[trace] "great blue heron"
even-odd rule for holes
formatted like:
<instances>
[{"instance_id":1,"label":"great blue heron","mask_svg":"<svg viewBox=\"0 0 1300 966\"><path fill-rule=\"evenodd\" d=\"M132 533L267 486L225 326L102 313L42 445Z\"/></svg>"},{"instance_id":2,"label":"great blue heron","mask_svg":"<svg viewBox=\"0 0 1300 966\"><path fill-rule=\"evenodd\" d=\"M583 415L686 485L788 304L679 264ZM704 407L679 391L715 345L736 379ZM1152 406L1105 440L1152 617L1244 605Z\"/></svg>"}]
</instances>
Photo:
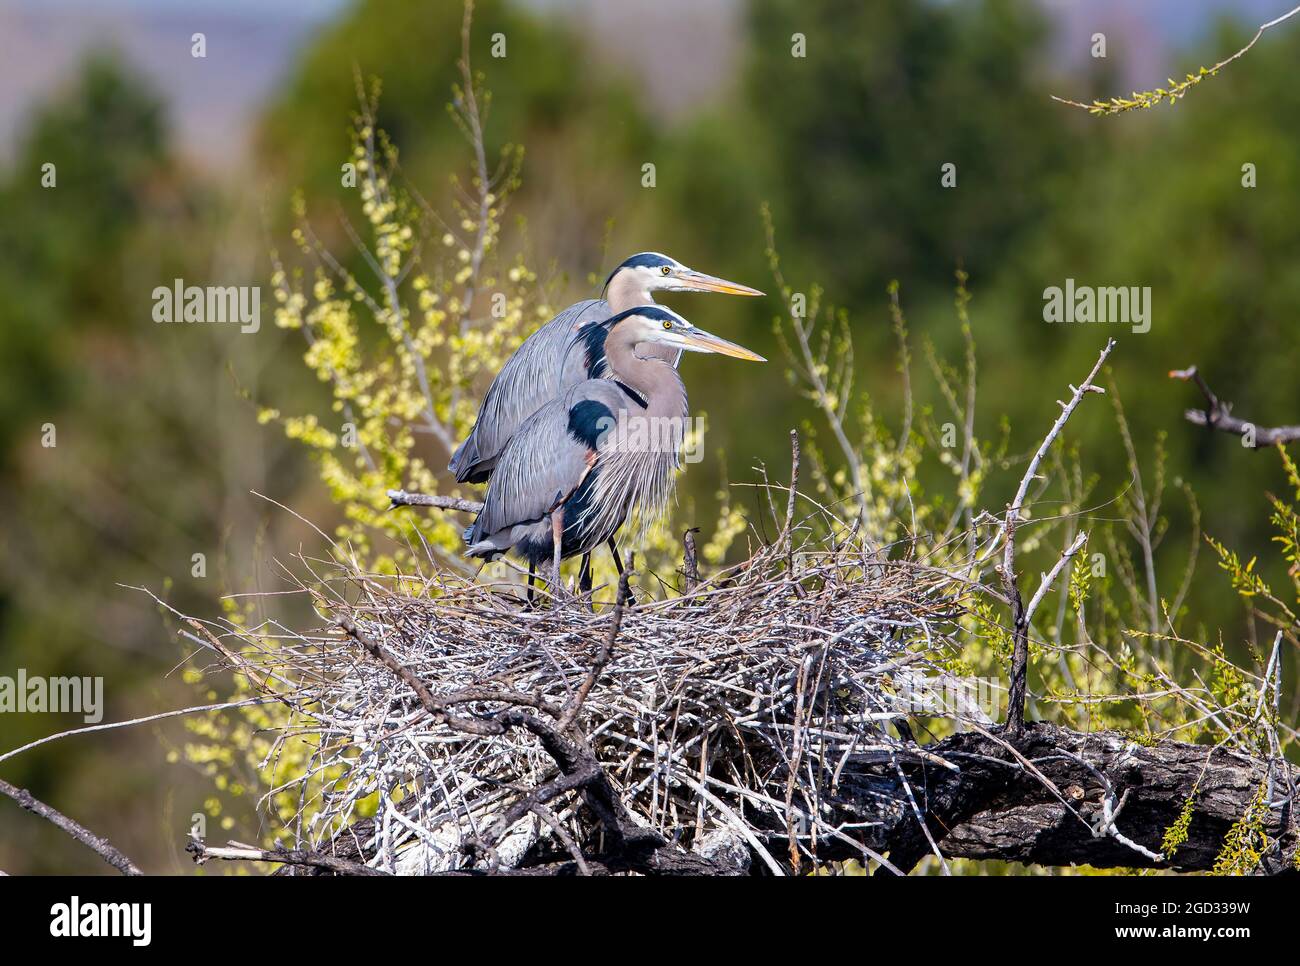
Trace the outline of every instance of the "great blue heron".
<instances>
[{"instance_id":1,"label":"great blue heron","mask_svg":"<svg viewBox=\"0 0 1300 966\"><path fill-rule=\"evenodd\" d=\"M629 516L639 515L646 523L661 515L673 490L688 411L687 392L676 369L663 350L719 353L743 359L766 361L752 351L701 330L676 313L660 306L644 305L620 313L603 322L603 358L610 377L584 380L538 408L506 442L491 478L482 509L465 534L469 555L493 560L512 549L529 563L529 600L537 565L549 559L553 562L552 588L559 593L561 559L587 553L612 537ZM585 561L579 587L590 590L590 570Z\"/></svg>"},{"instance_id":2,"label":"great blue heron","mask_svg":"<svg viewBox=\"0 0 1300 966\"><path fill-rule=\"evenodd\" d=\"M483 483L489 479L508 440L525 421L543 405L587 379L608 376L602 348L597 344L605 329L596 325L632 308L653 303L654 291L718 292L736 295L761 296L764 292L692 270L666 255L645 251L628 258L612 271L606 282L603 299L574 303L523 341L492 382L481 405L474 428L454 454L448 467L459 482ZM647 353L676 365L680 357L680 348L658 345L646 348ZM585 333L596 336L582 353L570 351Z\"/></svg>"}]
</instances>

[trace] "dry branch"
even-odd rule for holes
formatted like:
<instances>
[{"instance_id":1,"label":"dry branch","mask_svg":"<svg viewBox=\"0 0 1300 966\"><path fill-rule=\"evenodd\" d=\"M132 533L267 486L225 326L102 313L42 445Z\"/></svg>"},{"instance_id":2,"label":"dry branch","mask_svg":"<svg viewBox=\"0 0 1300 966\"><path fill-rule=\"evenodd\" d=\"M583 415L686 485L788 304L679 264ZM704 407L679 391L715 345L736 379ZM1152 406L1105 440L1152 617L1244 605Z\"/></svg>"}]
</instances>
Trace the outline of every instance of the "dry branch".
<instances>
[{"instance_id":1,"label":"dry branch","mask_svg":"<svg viewBox=\"0 0 1300 966\"><path fill-rule=\"evenodd\" d=\"M1265 427L1231 415L1231 404L1219 398L1210 388L1196 366L1181 370L1174 370L1169 373L1171 378L1193 382L1205 398L1207 404L1205 409L1187 409L1184 417L1193 424L1217 430L1240 437L1245 448L1257 449L1270 447L1300 440L1300 425Z\"/></svg>"},{"instance_id":2,"label":"dry branch","mask_svg":"<svg viewBox=\"0 0 1300 966\"><path fill-rule=\"evenodd\" d=\"M1086 394L1105 392L1094 383L1116 343L1111 338L1101 351L1097 361L1087 378L1077 387L1071 386L1072 395L1069 402L1057 402L1062 410L1030 461L1012 502L1008 505L1002 527L1004 540L1001 576L1012 614L1013 651L1007 717L1007 731L1013 735L1023 729L1027 691L1027 673L1029 624L1035 603L1028 609L1024 605L1015 570L1015 530L1019 523L1031 483L1038 477L1039 468L1070 417ZM1060 563L1052 576L1059 572Z\"/></svg>"},{"instance_id":3,"label":"dry branch","mask_svg":"<svg viewBox=\"0 0 1300 966\"><path fill-rule=\"evenodd\" d=\"M124 875L135 876L144 875L135 863L103 837L97 835L52 807L35 798L28 790L19 788L0 779L0 794L4 794L25 809L47 820L77 841L88 847Z\"/></svg>"},{"instance_id":4,"label":"dry branch","mask_svg":"<svg viewBox=\"0 0 1300 966\"><path fill-rule=\"evenodd\" d=\"M192 838L186 847L197 865L201 865L212 859L231 861L254 861L320 869L335 874L369 876L381 876L387 873L346 858L305 850L289 849L264 849L233 843L225 847L209 847L196 838Z\"/></svg>"},{"instance_id":5,"label":"dry branch","mask_svg":"<svg viewBox=\"0 0 1300 966\"><path fill-rule=\"evenodd\" d=\"M396 489L387 491L386 495L390 500L390 509L402 506L422 506L477 514L483 509L483 502L466 500L461 498L417 493Z\"/></svg>"}]
</instances>

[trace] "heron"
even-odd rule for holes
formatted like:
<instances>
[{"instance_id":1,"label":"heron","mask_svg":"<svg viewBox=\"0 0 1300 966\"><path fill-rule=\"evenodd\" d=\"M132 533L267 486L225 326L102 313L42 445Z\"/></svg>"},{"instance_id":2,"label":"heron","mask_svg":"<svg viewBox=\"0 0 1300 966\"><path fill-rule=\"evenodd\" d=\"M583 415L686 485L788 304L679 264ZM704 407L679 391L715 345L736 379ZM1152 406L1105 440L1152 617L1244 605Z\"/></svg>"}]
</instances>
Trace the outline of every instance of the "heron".
<instances>
[{"instance_id":1,"label":"heron","mask_svg":"<svg viewBox=\"0 0 1300 966\"><path fill-rule=\"evenodd\" d=\"M603 349L604 324L614 316L638 306L654 304L654 291L714 292L753 297L765 295L760 290L691 269L667 255L656 252L640 252L625 259L607 277L602 298L573 303L527 338L507 361L489 387L478 412L474 428L452 456L448 468L459 482L484 483L489 479L508 440L521 425L543 405L587 379L606 377L608 372ZM655 344L644 351L675 366L680 362L681 349ZM611 533L608 546L620 574L622 563ZM590 559L584 559L583 570L590 571Z\"/></svg>"},{"instance_id":2,"label":"heron","mask_svg":"<svg viewBox=\"0 0 1300 966\"><path fill-rule=\"evenodd\" d=\"M717 292L751 297L765 295L759 290L690 269L669 256L654 252L642 252L625 259L607 278L602 299L580 301L568 307L527 338L506 363L491 384L480 407L473 430L452 456L448 468L459 482L482 483L489 479L505 446L516 430L540 407L585 380L607 376L604 355L596 343L606 330L601 324L635 307L653 304L655 291ZM646 353L677 365L682 351L674 346L646 346ZM584 332L598 336L581 354L571 351Z\"/></svg>"},{"instance_id":3,"label":"heron","mask_svg":"<svg viewBox=\"0 0 1300 966\"><path fill-rule=\"evenodd\" d=\"M644 529L663 514L673 491L688 411L688 396L670 353L689 351L720 354L758 362L767 361L750 350L696 327L676 312L653 304L630 308L598 323L607 378L589 378L567 388L535 411L505 443L492 474L481 511L465 533L469 556L493 560L511 550L529 562L528 597L531 604L538 565L551 560L553 593L560 593L560 560L589 552L609 540L630 516L639 516ZM585 558L578 585L582 592L591 590L590 564Z\"/></svg>"}]
</instances>

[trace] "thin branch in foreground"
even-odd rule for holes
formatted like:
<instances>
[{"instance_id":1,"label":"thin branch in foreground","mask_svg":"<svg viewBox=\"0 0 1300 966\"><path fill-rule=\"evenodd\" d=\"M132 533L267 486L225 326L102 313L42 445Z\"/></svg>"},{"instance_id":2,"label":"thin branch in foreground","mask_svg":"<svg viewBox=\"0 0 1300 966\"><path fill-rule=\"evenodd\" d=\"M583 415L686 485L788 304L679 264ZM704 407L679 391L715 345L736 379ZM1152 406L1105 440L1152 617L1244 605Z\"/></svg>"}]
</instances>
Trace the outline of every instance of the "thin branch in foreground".
<instances>
[{"instance_id":1,"label":"thin branch in foreground","mask_svg":"<svg viewBox=\"0 0 1300 966\"><path fill-rule=\"evenodd\" d=\"M52 807L35 798L28 790L19 788L0 779L0 792L13 800L23 808L45 819L79 842L88 847L124 875L139 876L144 874L134 862L104 838L97 835Z\"/></svg>"},{"instance_id":2,"label":"thin branch in foreground","mask_svg":"<svg viewBox=\"0 0 1300 966\"><path fill-rule=\"evenodd\" d=\"M1059 576L1087 541L1088 533L1082 530L1065 550L1051 570L1043 576L1040 585L1025 610L1025 620L1027 625L1032 622L1032 618L1038 607Z\"/></svg>"},{"instance_id":3,"label":"thin branch in foreground","mask_svg":"<svg viewBox=\"0 0 1300 966\"><path fill-rule=\"evenodd\" d=\"M1063 429L1066 423L1085 395L1092 393L1102 394L1105 390L1093 384L1117 342L1109 338L1089 376L1077 387L1071 386L1072 394L1069 402L1058 402L1062 411L1030 461L1013 500L1008 506L1002 527L1005 542L1000 572L1012 613L1013 651L1008 698L1007 731L1014 735L1023 730L1027 687L1028 637L1030 617L1039 597L1031 602L1031 609L1025 609L1015 573L1015 533L1030 485L1037 476L1040 465Z\"/></svg>"},{"instance_id":4,"label":"thin branch in foreground","mask_svg":"<svg viewBox=\"0 0 1300 966\"><path fill-rule=\"evenodd\" d=\"M1194 364L1186 369L1169 371L1170 378L1193 382L1205 398L1207 404L1205 409L1187 409L1184 417L1193 424L1235 435L1241 438L1243 447L1251 449L1267 448L1300 440L1300 425L1289 425L1265 427L1231 415L1231 404L1218 397L1210 388Z\"/></svg>"},{"instance_id":5,"label":"thin branch in foreground","mask_svg":"<svg viewBox=\"0 0 1300 966\"><path fill-rule=\"evenodd\" d=\"M199 866L211 859L265 862L317 868L340 874L366 876L386 876L390 873L348 859L308 850L290 849L274 849L268 850L232 843L227 847L209 847L196 838L191 838L185 849Z\"/></svg>"},{"instance_id":6,"label":"thin branch in foreground","mask_svg":"<svg viewBox=\"0 0 1300 966\"><path fill-rule=\"evenodd\" d=\"M236 701L220 702L173 710L121 721L103 723L75 728L41 737L0 755L0 763L42 745L77 735L118 729L193 714L227 710L267 703L272 699L265 697L255 697Z\"/></svg>"},{"instance_id":7,"label":"thin branch in foreground","mask_svg":"<svg viewBox=\"0 0 1300 966\"><path fill-rule=\"evenodd\" d=\"M700 531L698 527L686 529L683 535L683 566L684 588L686 595L694 592L699 582L698 559L695 536Z\"/></svg>"},{"instance_id":8,"label":"thin branch in foreground","mask_svg":"<svg viewBox=\"0 0 1300 966\"><path fill-rule=\"evenodd\" d=\"M422 506L478 514L483 508L484 503L455 497L424 494L411 492L400 489L388 490L386 494L391 502L389 509L405 506Z\"/></svg>"}]
</instances>

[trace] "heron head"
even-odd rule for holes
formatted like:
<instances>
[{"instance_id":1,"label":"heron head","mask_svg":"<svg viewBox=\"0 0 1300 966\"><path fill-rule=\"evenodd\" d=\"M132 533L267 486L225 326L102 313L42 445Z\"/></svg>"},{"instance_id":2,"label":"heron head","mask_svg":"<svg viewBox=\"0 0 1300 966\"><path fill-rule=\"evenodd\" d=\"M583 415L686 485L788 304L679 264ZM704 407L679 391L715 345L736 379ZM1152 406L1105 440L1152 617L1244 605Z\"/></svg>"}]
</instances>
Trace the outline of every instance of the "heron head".
<instances>
[{"instance_id":1,"label":"heron head","mask_svg":"<svg viewBox=\"0 0 1300 966\"><path fill-rule=\"evenodd\" d=\"M612 272L606 283L606 290L617 283L639 292L669 291L710 292L747 296L761 296L766 293L753 288L693 270L670 257L656 252L642 252L629 257Z\"/></svg>"},{"instance_id":2,"label":"heron head","mask_svg":"<svg viewBox=\"0 0 1300 966\"><path fill-rule=\"evenodd\" d=\"M745 360L765 362L763 357L742 346L721 338L695 326L676 312L658 305L644 305L621 313L609 321L610 335L623 338L634 344L663 344L687 351L722 354Z\"/></svg>"}]
</instances>

